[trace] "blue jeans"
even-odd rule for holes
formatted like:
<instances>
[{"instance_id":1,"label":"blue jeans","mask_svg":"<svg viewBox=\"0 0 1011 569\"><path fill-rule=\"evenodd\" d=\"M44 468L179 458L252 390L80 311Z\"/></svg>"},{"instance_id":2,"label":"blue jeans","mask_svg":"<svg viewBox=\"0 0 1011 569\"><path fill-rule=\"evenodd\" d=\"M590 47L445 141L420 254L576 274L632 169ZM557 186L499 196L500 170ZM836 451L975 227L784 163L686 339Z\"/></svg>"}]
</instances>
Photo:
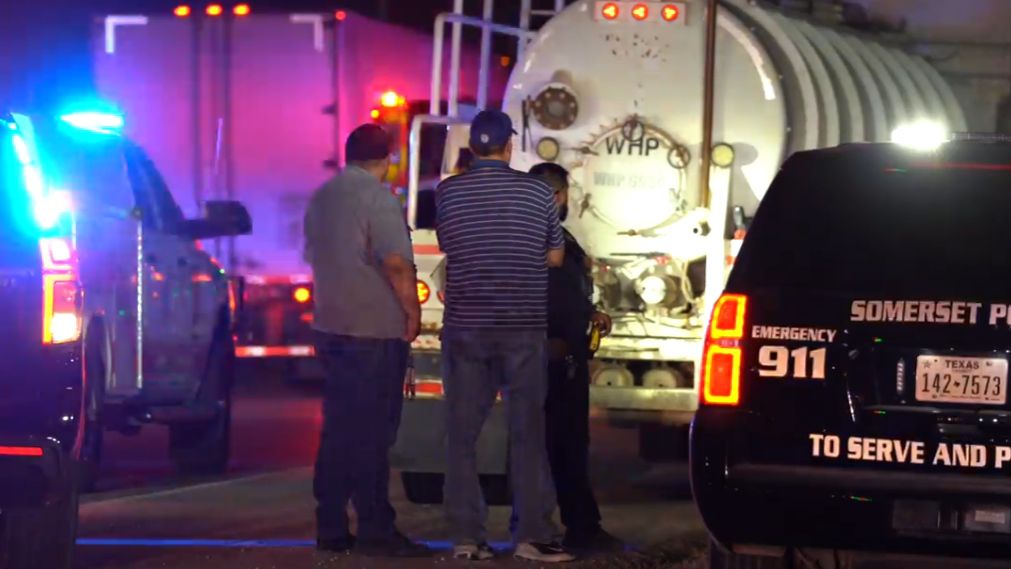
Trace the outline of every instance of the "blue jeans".
<instances>
[{"instance_id":1,"label":"blue jeans","mask_svg":"<svg viewBox=\"0 0 1011 569\"><path fill-rule=\"evenodd\" d=\"M476 464L476 441L500 390L504 399L509 432L509 466L515 511L517 516L514 538L517 543L551 541L555 529L543 513L554 508L554 490L547 463L544 407L547 390L547 362L544 332L488 330L465 330L444 329L442 339L443 377L447 408L448 461L444 492L446 512L455 544L474 544L486 541L487 508L479 481Z\"/></svg>"},{"instance_id":2,"label":"blue jeans","mask_svg":"<svg viewBox=\"0 0 1011 569\"><path fill-rule=\"evenodd\" d=\"M358 539L362 542L380 543L392 538L395 530L395 512L389 500L389 469L388 452L395 442L403 403L403 385L410 346L402 340L357 338L317 332L315 340L317 353L326 370L323 406L323 423L313 485L317 506L317 532L320 539L343 539L349 534L346 508L349 500L353 502L358 519Z\"/></svg>"}]
</instances>

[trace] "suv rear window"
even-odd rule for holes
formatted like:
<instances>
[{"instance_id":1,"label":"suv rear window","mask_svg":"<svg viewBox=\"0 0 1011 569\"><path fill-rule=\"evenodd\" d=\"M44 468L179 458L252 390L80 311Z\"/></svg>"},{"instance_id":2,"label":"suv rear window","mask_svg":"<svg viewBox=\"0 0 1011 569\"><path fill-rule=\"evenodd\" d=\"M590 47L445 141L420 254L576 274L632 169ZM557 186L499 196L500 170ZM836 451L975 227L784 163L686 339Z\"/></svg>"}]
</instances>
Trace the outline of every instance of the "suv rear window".
<instances>
[{"instance_id":1,"label":"suv rear window","mask_svg":"<svg viewBox=\"0 0 1011 569\"><path fill-rule=\"evenodd\" d=\"M893 296L944 295L951 297L1011 297L1011 151L1006 147L965 144L945 151L943 156L914 155L884 144L800 154L787 162L762 202L746 239L730 283L734 287L780 288L849 293L886 293Z\"/></svg>"}]
</instances>

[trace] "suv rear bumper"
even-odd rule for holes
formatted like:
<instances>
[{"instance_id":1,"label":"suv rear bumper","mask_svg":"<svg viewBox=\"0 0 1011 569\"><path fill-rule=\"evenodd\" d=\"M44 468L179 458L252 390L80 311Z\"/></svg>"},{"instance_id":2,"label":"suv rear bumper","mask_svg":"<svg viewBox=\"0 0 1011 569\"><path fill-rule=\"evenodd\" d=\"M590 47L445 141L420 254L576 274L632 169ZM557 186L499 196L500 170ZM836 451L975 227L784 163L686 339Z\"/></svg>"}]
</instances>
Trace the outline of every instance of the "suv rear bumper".
<instances>
[{"instance_id":1,"label":"suv rear bumper","mask_svg":"<svg viewBox=\"0 0 1011 569\"><path fill-rule=\"evenodd\" d=\"M969 557L1011 557L1011 480L1000 473L963 474L872 468L851 468L796 464L767 464L743 460L728 449L741 448L742 432L751 434L750 445L761 435L747 430L746 421L738 419L746 413L702 408L696 415L691 434L691 478L693 493L702 518L713 537L726 547L740 549L794 547ZM990 520L1003 515L1003 523L978 524L980 511Z\"/></svg>"},{"instance_id":2,"label":"suv rear bumper","mask_svg":"<svg viewBox=\"0 0 1011 569\"><path fill-rule=\"evenodd\" d=\"M47 504L63 494L73 475L72 461L65 451L53 439L37 437L9 438L0 437L0 509L6 508L35 507ZM32 456L24 449L41 449L41 456ZM13 454L15 448L24 455Z\"/></svg>"}]
</instances>

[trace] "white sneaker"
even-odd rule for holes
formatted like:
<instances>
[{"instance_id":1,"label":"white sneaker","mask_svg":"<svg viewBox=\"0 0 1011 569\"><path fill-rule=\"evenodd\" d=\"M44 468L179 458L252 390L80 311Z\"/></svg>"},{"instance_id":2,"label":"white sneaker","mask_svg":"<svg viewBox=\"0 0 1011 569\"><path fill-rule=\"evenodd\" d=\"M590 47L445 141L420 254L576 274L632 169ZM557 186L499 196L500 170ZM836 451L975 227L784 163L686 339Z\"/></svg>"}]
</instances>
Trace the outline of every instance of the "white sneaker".
<instances>
[{"instance_id":1,"label":"white sneaker","mask_svg":"<svg viewBox=\"0 0 1011 569\"><path fill-rule=\"evenodd\" d=\"M454 546L453 553L454 559L470 561L486 561L494 558L494 552L488 544L484 543L480 544L466 544Z\"/></svg>"},{"instance_id":2,"label":"white sneaker","mask_svg":"<svg viewBox=\"0 0 1011 569\"><path fill-rule=\"evenodd\" d=\"M560 563L569 562L575 560L575 556L568 552L560 545L556 543L545 543L525 542L517 545L513 556L518 559L548 563Z\"/></svg>"}]
</instances>

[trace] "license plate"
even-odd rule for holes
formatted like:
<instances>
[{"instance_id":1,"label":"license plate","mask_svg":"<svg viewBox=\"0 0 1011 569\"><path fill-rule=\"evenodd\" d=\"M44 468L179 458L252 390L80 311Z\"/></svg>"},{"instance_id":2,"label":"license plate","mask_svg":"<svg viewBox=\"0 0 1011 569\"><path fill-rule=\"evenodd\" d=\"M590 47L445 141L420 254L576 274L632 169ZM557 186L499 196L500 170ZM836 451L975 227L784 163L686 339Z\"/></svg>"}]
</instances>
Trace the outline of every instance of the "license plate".
<instances>
[{"instance_id":1,"label":"license plate","mask_svg":"<svg viewBox=\"0 0 1011 569\"><path fill-rule=\"evenodd\" d=\"M957 357L920 355L917 359L916 372L916 389L915 396L917 401L993 405L1003 405L1007 400L1008 361L1002 358Z\"/></svg>"}]
</instances>

